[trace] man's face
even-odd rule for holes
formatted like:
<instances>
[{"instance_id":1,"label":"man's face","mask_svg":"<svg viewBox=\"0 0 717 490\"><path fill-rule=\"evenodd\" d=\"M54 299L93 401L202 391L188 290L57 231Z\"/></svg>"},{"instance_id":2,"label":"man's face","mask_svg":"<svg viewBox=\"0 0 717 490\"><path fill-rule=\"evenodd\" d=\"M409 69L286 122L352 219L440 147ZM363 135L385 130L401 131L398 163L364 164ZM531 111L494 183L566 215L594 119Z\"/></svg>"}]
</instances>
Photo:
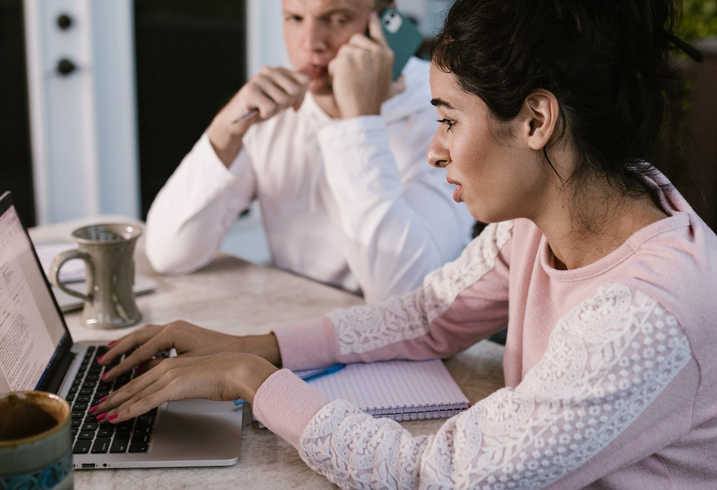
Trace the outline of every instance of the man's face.
<instances>
[{"instance_id":1,"label":"man's face","mask_svg":"<svg viewBox=\"0 0 717 490\"><path fill-rule=\"evenodd\" d=\"M328 64L336 55L339 48L355 34L364 34L367 29L370 14L373 8L373 0L282 0L284 39L290 60L295 70L312 77L309 89L314 95L328 95L332 93L331 82L328 73Z\"/></svg>"}]
</instances>

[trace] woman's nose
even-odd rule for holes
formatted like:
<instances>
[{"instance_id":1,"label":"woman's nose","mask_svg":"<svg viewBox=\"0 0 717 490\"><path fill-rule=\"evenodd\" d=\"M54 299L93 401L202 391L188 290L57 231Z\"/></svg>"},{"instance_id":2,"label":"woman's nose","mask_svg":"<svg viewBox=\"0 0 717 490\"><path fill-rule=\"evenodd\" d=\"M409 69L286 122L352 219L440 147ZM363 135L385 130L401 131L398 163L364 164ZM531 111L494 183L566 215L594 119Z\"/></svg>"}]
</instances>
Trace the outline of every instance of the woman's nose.
<instances>
[{"instance_id":1,"label":"woman's nose","mask_svg":"<svg viewBox=\"0 0 717 490\"><path fill-rule=\"evenodd\" d=\"M446 148L441 144L437 135L434 135L426 155L427 161L433 166L439 168L446 167L450 162L450 157Z\"/></svg>"}]
</instances>

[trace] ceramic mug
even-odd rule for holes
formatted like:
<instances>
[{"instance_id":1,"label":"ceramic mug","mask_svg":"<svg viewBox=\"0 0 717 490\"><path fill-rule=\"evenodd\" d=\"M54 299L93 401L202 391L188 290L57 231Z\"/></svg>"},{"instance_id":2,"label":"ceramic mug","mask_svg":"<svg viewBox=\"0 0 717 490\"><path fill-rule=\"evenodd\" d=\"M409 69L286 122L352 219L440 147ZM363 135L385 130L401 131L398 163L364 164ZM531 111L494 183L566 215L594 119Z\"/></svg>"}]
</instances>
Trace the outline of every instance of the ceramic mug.
<instances>
[{"instance_id":1,"label":"ceramic mug","mask_svg":"<svg viewBox=\"0 0 717 490\"><path fill-rule=\"evenodd\" d=\"M50 279L52 284L69 294L83 300L82 324L86 327L100 329L110 329L128 327L137 323L143 318L137 307L133 291L135 266L134 261L134 250L136 242L142 232L138 226L129 224L96 224L77 229L71 234L78 244L77 249L64 252L55 257L50 268ZM59 272L64 263L77 257L85 262L86 272L87 294L83 294L66 287L59 279Z\"/></svg>"},{"instance_id":2,"label":"ceramic mug","mask_svg":"<svg viewBox=\"0 0 717 490\"><path fill-rule=\"evenodd\" d=\"M65 400L54 394L37 391L13 392L0 394L0 489L73 489L71 418L70 406Z\"/></svg>"}]
</instances>

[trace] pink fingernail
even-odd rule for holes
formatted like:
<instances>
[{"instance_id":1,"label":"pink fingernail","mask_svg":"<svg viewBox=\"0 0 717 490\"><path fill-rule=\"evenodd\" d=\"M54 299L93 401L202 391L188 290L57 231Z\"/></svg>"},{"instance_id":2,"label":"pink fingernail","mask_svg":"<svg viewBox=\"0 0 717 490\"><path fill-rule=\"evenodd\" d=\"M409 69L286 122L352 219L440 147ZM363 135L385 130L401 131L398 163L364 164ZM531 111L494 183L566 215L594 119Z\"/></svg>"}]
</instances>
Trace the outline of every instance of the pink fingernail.
<instances>
[{"instance_id":1,"label":"pink fingernail","mask_svg":"<svg viewBox=\"0 0 717 490\"><path fill-rule=\"evenodd\" d=\"M97 361L98 363L101 362L104 357L104 355L99 357L98 356Z\"/></svg>"},{"instance_id":2,"label":"pink fingernail","mask_svg":"<svg viewBox=\"0 0 717 490\"><path fill-rule=\"evenodd\" d=\"M92 407L87 411L91 414L93 413L97 410L98 406L99 405L96 405Z\"/></svg>"},{"instance_id":3,"label":"pink fingernail","mask_svg":"<svg viewBox=\"0 0 717 490\"><path fill-rule=\"evenodd\" d=\"M106 417L106 413L101 413L103 414L98 415L96 418L97 421L101 421Z\"/></svg>"},{"instance_id":4,"label":"pink fingernail","mask_svg":"<svg viewBox=\"0 0 717 490\"><path fill-rule=\"evenodd\" d=\"M108 346L111 346L116 343L116 341L112 341L108 343Z\"/></svg>"},{"instance_id":5,"label":"pink fingernail","mask_svg":"<svg viewBox=\"0 0 717 490\"><path fill-rule=\"evenodd\" d=\"M102 375L101 378L103 380L105 379L108 373L106 373Z\"/></svg>"},{"instance_id":6,"label":"pink fingernail","mask_svg":"<svg viewBox=\"0 0 717 490\"><path fill-rule=\"evenodd\" d=\"M105 396L101 398L98 402L98 404L100 404L108 398L108 396Z\"/></svg>"},{"instance_id":7,"label":"pink fingernail","mask_svg":"<svg viewBox=\"0 0 717 490\"><path fill-rule=\"evenodd\" d=\"M118 414L115 414L110 416L106 419L110 420L113 420L118 417Z\"/></svg>"}]
</instances>

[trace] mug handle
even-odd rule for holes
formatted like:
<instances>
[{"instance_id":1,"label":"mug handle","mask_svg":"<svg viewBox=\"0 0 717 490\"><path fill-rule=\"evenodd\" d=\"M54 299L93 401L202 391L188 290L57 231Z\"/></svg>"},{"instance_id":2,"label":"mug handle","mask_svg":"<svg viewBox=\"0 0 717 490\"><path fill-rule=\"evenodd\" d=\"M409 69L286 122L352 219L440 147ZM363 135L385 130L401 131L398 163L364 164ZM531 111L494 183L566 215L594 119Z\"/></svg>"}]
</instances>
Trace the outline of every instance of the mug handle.
<instances>
[{"instance_id":1,"label":"mug handle","mask_svg":"<svg viewBox=\"0 0 717 490\"><path fill-rule=\"evenodd\" d=\"M92 304L93 302L93 296L80 293L67 287L60 281L59 276L60 269L67 261L78 258L85 262L86 270L86 280L88 287L88 291L92 291L94 287L93 280L93 268L89 254L76 249L63 252L55 257L50 267L50 282L64 292L72 296L76 297Z\"/></svg>"}]
</instances>

